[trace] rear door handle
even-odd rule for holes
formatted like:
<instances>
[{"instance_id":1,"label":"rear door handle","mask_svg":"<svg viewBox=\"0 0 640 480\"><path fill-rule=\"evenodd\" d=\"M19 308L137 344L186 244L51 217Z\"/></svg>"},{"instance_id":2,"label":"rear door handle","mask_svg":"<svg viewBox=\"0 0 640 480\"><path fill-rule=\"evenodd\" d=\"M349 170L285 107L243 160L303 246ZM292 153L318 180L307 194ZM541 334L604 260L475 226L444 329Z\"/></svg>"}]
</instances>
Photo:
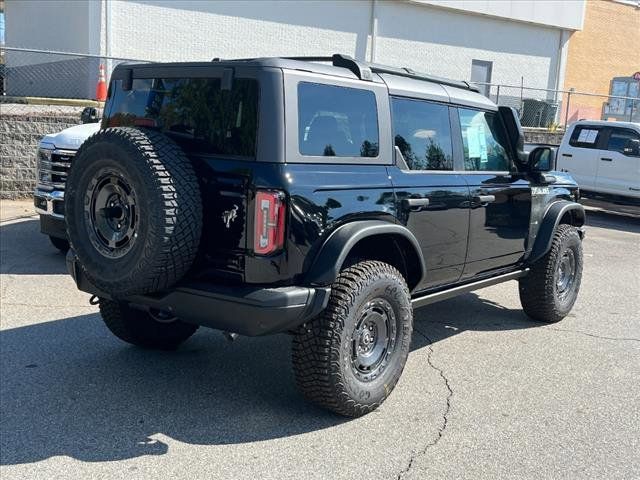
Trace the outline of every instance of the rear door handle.
<instances>
[{"instance_id":1,"label":"rear door handle","mask_svg":"<svg viewBox=\"0 0 640 480\"><path fill-rule=\"evenodd\" d=\"M563 157L567 157L571 158L572 156L572 154L563 153L562 155Z\"/></svg>"},{"instance_id":2,"label":"rear door handle","mask_svg":"<svg viewBox=\"0 0 640 480\"><path fill-rule=\"evenodd\" d=\"M612 160L612 158L605 157L601 157L601 160L604 161L611 162Z\"/></svg>"},{"instance_id":3,"label":"rear door handle","mask_svg":"<svg viewBox=\"0 0 640 480\"><path fill-rule=\"evenodd\" d=\"M413 211L420 211L426 208L429 204L429 198L408 198L402 200L402 204L405 209Z\"/></svg>"},{"instance_id":4,"label":"rear door handle","mask_svg":"<svg viewBox=\"0 0 640 480\"><path fill-rule=\"evenodd\" d=\"M474 201L482 204L486 204L494 202L496 200L495 195L479 195L474 197Z\"/></svg>"}]
</instances>

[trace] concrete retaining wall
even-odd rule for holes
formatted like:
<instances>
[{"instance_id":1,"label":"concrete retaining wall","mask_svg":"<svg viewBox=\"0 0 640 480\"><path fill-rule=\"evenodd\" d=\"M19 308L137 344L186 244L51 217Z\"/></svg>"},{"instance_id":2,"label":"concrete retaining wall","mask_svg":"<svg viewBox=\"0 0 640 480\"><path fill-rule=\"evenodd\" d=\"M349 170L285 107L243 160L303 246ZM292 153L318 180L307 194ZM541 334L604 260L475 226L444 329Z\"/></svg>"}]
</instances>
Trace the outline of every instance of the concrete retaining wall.
<instances>
[{"instance_id":1,"label":"concrete retaining wall","mask_svg":"<svg viewBox=\"0 0 640 480\"><path fill-rule=\"evenodd\" d=\"M64 129L80 123L80 107L77 112L67 112L51 114L44 112L27 112L5 113L6 104L1 104L2 114L0 118L0 199L13 199L31 196L36 182L36 152L38 144L44 135L58 132Z\"/></svg>"},{"instance_id":2,"label":"concrete retaining wall","mask_svg":"<svg viewBox=\"0 0 640 480\"><path fill-rule=\"evenodd\" d=\"M560 145L562 138L564 134L564 131L550 132L543 131L532 129L526 129L525 127L524 131L525 139L525 143L543 144L556 145Z\"/></svg>"}]
</instances>

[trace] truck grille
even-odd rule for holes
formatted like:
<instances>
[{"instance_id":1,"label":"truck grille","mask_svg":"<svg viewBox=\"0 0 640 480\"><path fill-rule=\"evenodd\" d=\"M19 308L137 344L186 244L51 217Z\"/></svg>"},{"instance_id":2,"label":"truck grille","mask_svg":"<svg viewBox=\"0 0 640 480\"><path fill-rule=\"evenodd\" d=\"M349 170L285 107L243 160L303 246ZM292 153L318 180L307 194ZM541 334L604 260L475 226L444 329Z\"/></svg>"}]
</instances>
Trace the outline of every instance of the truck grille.
<instances>
[{"instance_id":1,"label":"truck grille","mask_svg":"<svg viewBox=\"0 0 640 480\"><path fill-rule=\"evenodd\" d=\"M75 151L55 150L52 152L50 158L45 151L39 149L38 156L38 184L48 190L56 190L63 191L65 187L65 183L72 160L76 152Z\"/></svg>"}]
</instances>

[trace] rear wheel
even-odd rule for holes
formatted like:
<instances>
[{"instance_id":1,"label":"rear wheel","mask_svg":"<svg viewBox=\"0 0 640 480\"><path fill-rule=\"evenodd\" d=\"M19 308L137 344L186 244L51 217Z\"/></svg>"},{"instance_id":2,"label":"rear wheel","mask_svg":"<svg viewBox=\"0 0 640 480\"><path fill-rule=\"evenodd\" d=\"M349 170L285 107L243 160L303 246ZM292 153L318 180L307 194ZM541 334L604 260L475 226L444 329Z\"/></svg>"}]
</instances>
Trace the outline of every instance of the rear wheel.
<instances>
[{"instance_id":1,"label":"rear wheel","mask_svg":"<svg viewBox=\"0 0 640 480\"><path fill-rule=\"evenodd\" d=\"M140 347L165 350L173 350L193 335L199 326L183 322L167 313L158 311L144 311L131 308L126 303L100 299L99 303L100 313L105 324L114 335L126 342Z\"/></svg>"},{"instance_id":2,"label":"rear wheel","mask_svg":"<svg viewBox=\"0 0 640 480\"><path fill-rule=\"evenodd\" d=\"M66 253L69 249L69 243L66 239L62 239L57 237L49 236L50 241L55 248L56 248L62 253L66 254Z\"/></svg>"},{"instance_id":3,"label":"rear wheel","mask_svg":"<svg viewBox=\"0 0 640 480\"><path fill-rule=\"evenodd\" d=\"M529 274L519 280L519 291L521 303L526 314L534 320L547 323L554 323L563 319L571 310L576 300L580 288L583 265L582 243L576 227L562 223L556 229L549 252L531 266Z\"/></svg>"},{"instance_id":4,"label":"rear wheel","mask_svg":"<svg viewBox=\"0 0 640 480\"><path fill-rule=\"evenodd\" d=\"M296 381L303 394L314 403L345 416L354 417L363 415L377 408L391 393L400 377L407 359L411 341L413 316L409 290L402 275L393 266L377 261L363 261L343 270L333 285L330 299L326 310L320 317L302 327L293 340L293 362Z\"/></svg>"}]
</instances>

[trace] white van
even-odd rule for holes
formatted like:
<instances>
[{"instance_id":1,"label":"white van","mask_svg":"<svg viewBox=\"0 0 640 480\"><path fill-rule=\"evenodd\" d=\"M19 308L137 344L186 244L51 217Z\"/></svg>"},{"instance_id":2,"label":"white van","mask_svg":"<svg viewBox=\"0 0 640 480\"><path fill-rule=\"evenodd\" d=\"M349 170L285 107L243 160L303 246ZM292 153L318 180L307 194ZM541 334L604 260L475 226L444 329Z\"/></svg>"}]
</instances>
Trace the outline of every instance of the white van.
<instances>
[{"instance_id":1,"label":"white van","mask_svg":"<svg viewBox=\"0 0 640 480\"><path fill-rule=\"evenodd\" d=\"M640 204L640 123L581 120L569 126L565 134L557 153L557 169L571 174L578 184L582 192L587 196L595 196L611 197Z\"/></svg>"}]
</instances>

